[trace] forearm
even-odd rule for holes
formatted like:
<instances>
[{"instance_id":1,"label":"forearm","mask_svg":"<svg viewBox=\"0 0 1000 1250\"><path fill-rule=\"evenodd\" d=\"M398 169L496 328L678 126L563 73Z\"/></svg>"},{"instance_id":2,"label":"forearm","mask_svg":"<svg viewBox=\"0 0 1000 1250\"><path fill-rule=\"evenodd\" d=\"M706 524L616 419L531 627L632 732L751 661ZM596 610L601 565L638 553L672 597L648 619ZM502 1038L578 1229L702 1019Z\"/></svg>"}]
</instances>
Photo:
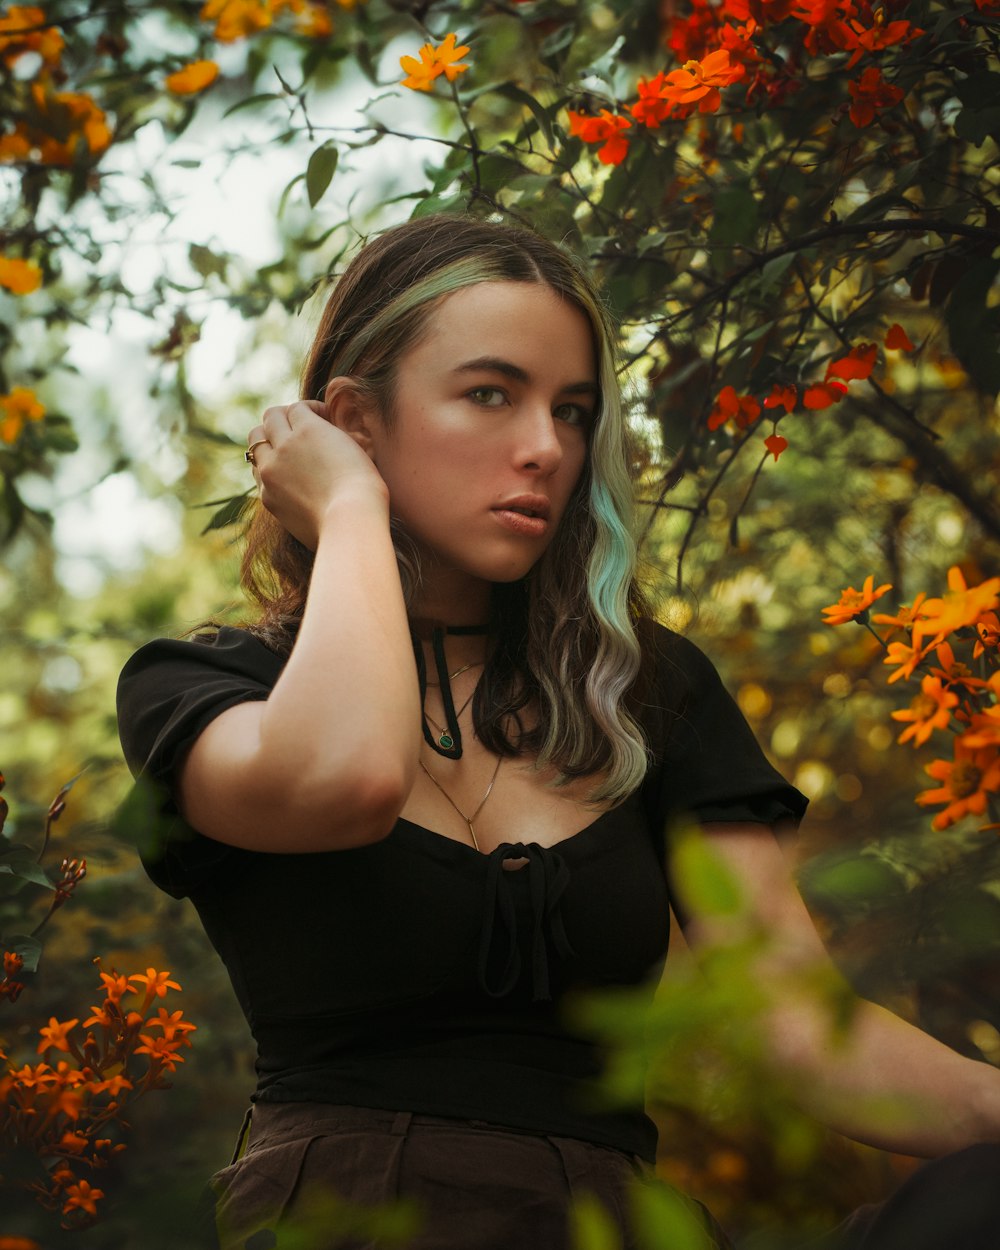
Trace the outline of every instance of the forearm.
<instances>
[{"instance_id":1,"label":"forearm","mask_svg":"<svg viewBox=\"0 0 1000 1250\"><path fill-rule=\"evenodd\" d=\"M966 1058L885 1009L867 1001L855 998L842 1026L835 1026L830 1012L817 1001L791 998L765 1015L773 1061L802 1108L844 1135L882 1149L929 1158L982 1141L1000 1142L1000 1071L985 1063Z\"/></svg>"},{"instance_id":2,"label":"forearm","mask_svg":"<svg viewBox=\"0 0 1000 1250\"><path fill-rule=\"evenodd\" d=\"M335 498L323 516L303 620L291 656L263 711L260 730L262 756L270 761L277 776L295 777L297 786L337 784L336 775L399 790L401 804L413 783L419 744L419 690L401 586L390 534L387 500L377 492L363 488Z\"/></svg>"}]
</instances>

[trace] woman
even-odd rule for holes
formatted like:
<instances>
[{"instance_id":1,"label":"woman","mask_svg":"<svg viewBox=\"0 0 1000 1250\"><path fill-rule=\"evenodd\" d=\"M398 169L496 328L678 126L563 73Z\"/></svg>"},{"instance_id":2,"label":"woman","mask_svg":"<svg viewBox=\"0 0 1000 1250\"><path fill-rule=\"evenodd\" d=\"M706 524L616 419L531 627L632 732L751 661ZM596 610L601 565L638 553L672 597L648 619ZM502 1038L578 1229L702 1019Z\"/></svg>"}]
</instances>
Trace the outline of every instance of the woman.
<instances>
[{"instance_id":1,"label":"woman","mask_svg":"<svg viewBox=\"0 0 1000 1250\"><path fill-rule=\"evenodd\" d=\"M653 984L666 952L669 917L663 834L679 818L693 818L744 885L750 916L774 933L770 971L823 957L816 935L785 868L773 828L801 817L805 801L770 768L710 664L693 645L646 620L635 576L628 441L615 375L612 328L585 274L565 252L530 233L507 225L432 216L389 231L363 248L334 287L304 373L301 402L268 410L247 441L261 506L251 525L244 582L262 610L255 625L145 646L123 671L119 696L121 736L132 771L160 786L169 828L146 868L166 891L191 898L228 971L257 1043L259 1084L235 1163L214 1178L224 1246L236 1246L318 1209L311 1246L369 1245L363 1234L341 1241L324 1200L367 1205L412 1196L424 1211L419 1250L566 1245L566 1208L579 1193L595 1191L626 1230L628 1181L649 1172L656 1132L640 1107L606 1111L588 1093L601 1056L562 1019L562 1001L581 987ZM957 1055L871 1004L859 1004L847 1042L834 1049L815 1006L787 998L768 1018L770 1048L839 1129L874 1143L928 1156L1000 1137L1000 1074ZM899 1102L890 1128L866 1111L866 1094ZM719 936L695 920L688 929L695 945Z\"/></svg>"}]
</instances>

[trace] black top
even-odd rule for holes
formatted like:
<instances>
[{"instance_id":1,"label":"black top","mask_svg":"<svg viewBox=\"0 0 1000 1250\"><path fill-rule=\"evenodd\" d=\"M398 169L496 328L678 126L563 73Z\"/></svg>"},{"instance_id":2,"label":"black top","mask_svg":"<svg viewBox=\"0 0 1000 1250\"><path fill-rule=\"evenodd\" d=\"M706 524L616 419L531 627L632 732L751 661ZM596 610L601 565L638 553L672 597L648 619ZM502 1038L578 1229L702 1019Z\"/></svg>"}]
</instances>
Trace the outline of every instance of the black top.
<instances>
[{"instance_id":1,"label":"black top","mask_svg":"<svg viewBox=\"0 0 1000 1250\"><path fill-rule=\"evenodd\" d=\"M597 1110L589 1086L602 1067L599 1049L564 1023L560 1007L568 992L598 986L654 986L666 954L669 924L662 832L678 819L775 823L802 817L806 800L771 768L711 663L692 643L655 624L641 631L655 661L655 693L642 717L655 756L640 791L551 849L531 842L531 828L511 828L508 841L489 855L401 818L381 842L355 849L299 854L280 853L281 830L275 829L274 853L225 846L188 828L178 814L173 792L183 755L211 719L236 703L267 698L284 662L245 630L223 627L212 637L152 642L134 654L122 673L118 692L119 730L128 764L138 780L136 815L144 808L142 860L153 881L175 897L189 896L228 971L258 1048L256 1100L320 1101L480 1120L607 1145L653 1160L656 1129L640 1108ZM505 871L503 860L527 857L527 866Z\"/></svg>"}]
</instances>

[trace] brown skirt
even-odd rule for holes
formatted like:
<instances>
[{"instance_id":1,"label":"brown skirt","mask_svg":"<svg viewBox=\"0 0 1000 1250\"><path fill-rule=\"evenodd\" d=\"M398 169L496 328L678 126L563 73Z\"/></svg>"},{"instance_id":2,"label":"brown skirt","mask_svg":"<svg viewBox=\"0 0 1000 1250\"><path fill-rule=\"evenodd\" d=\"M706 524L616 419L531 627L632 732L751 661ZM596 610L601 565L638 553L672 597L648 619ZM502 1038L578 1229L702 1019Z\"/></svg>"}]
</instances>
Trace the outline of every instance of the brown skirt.
<instances>
[{"instance_id":1,"label":"brown skirt","mask_svg":"<svg viewBox=\"0 0 1000 1250\"><path fill-rule=\"evenodd\" d=\"M317 1103L257 1103L241 1136L234 1162L211 1178L221 1250L269 1250L286 1246L306 1250L573 1250L579 1209L600 1204L592 1218L614 1228L624 1250L636 1247L632 1199L635 1186L659 1186L647 1164L635 1156L575 1139L529 1133L482 1122ZM691 1216L704 1231L703 1250L725 1250L730 1244L703 1207L685 1198Z\"/></svg>"}]
</instances>

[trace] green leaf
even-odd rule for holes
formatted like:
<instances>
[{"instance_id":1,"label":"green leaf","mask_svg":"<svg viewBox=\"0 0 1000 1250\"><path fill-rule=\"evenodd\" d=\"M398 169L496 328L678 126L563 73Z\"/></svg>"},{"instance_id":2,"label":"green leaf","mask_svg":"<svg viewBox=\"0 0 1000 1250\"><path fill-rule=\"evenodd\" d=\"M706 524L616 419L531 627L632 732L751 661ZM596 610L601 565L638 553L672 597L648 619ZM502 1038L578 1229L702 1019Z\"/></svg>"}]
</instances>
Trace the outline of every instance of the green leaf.
<instances>
[{"instance_id":1,"label":"green leaf","mask_svg":"<svg viewBox=\"0 0 1000 1250\"><path fill-rule=\"evenodd\" d=\"M707 1229L704 1214L695 1202L662 1182L652 1182L635 1186L633 1193L633 1208L639 1243L645 1250L714 1250L716 1242Z\"/></svg>"},{"instance_id":2,"label":"green leaf","mask_svg":"<svg viewBox=\"0 0 1000 1250\"><path fill-rule=\"evenodd\" d=\"M228 108L223 114L224 118L262 103L284 98L280 93L267 92L253 95L240 100ZM173 162L177 165L182 162Z\"/></svg>"},{"instance_id":3,"label":"green leaf","mask_svg":"<svg viewBox=\"0 0 1000 1250\"><path fill-rule=\"evenodd\" d=\"M717 193L714 199L714 210L712 226L709 232L709 242L718 245L750 244L754 239L759 225L759 213L757 201L747 187L731 187Z\"/></svg>"},{"instance_id":4,"label":"green leaf","mask_svg":"<svg viewBox=\"0 0 1000 1250\"><path fill-rule=\"evenodd\" d=\"M2 939L3 948L12 953L20 954L23 960L23 967L21 971L31 973L37 971L42 948L40 940L31 935L18 934Z\"/></svg>"},{"instance_id":5,"label":"green leaf","mask_svg":"<svg viewBox=\"0 0 1000 1250\"><path fill-rule=\"evenodd\" d=\"M203 535L213 530L225 528L239 521L252 501L253 494L252 489L241 495L232 497L223 502L221 507L213 514L201 532ZM205 504L200 507L212 506L212 504Z\"/></svg>"},{"instance_id":6,"label":"green leaf","mask_svg":"<svg viewBox=\"0 0 1000 1250\"><path fill-rule=\"evenodd\" d=\"M991 290L1000 268L1000 261L982 258L955 283L948 299L945 318L952 350L979 389L991 397L1000 391L1000 307L990 305Z\"/></svg>"},{"instance_id":7,"label":"green leaf","mask_svg":"<svg viewBox=\"0 0 1000 1250\"><path fill-rule=\"evenodd\" d=\"M315 207L330 185L338 164L339 152L336 146L330 143L325 143L315 150L310 157L305 176L307 193L310 207Z\"/></svg>"},{"instance_id":8,"label":"green leaf","mask_svg":"<svg viewBox=\"0 0 1000 1250\"><path fill-rule=\"evenodd\" d=\"M512 82L506 82L496 87L496 93L508 99L522 104L530 110L550 147L555 145L550 116L540 103L529 93Z\"/></svg>"},{"instance_id":9,"label":"green leaf","mask_svg":"<svg viewBox=\"0 0 1000 1250\"><path fill-rule=\"evenodd\" d=\"M199 244L190 244L188 254L189 262L198 274L204 278L214 275L224 279L227 267L227 259L217 254L207 247Z\"/></svg>"},{"instance_id":10,"label":"green leaf","mask_svg":"<svg viewBox=\"0 0 1000 1250\"><path fill-rule=\"evenodd\" d=\"M675 838L671 867L672 876L685 907L695 914L708 916L735 915L741 910L743 902L742 892L736 877L717 855L703 836L697 830L688 830Z\"/></svg>"},{"instance_id":11,"label":"green leaf","mask_svg":"<svg viewBox=\"0 0 1000 1250\"><path fill-rule=\"evenodd\" d=\"M17 878L51 889L56 888L46 873L36 861L36 855L27 847L14 847L13 849L0 853L0 874L9 874Z\"/></svg>"},{"instance_id":12,"label":"green leaf","mask_svg":"<svg viewBox=\"0 0 1000 1250\"><path fill-rule=\"evenodd\" d=\"M574 1202L570 1211L571 1241L574 1250L621 1250L621 1238L616 1224L603 1204L592 1194L584 1192Z\"/></svg>"}]
</instances>

